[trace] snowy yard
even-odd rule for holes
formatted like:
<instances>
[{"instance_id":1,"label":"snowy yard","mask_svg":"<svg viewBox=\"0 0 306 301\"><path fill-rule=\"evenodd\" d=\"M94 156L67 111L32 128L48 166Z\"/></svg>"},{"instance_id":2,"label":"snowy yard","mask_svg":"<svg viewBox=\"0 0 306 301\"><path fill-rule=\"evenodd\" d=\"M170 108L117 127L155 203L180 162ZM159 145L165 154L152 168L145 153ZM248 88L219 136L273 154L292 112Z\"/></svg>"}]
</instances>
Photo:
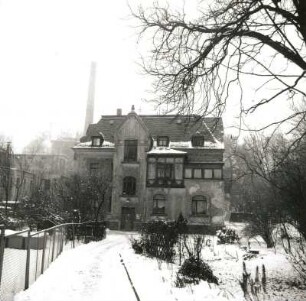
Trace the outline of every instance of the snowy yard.
<instances>
[{"instance_id":1,"label":"snowy yard","mask_svg":"<svg viewBox=\"0 0 306 301\"><path fill-rule=\"evenodd\" d=\"M202 281L199 285L190 285L184 288L176 288L174 284L179 266L175 264L169 264L140 255L136 255L130 245L130 237L138 235L134 233L129 233L110 231L105 240L98 242L92 242L63 253L37 281L26 291L22 292L15 296L15 301L68 301L137 300L124 268L120 260L121 255L141 301L174 300L180 301L203 300L243 300L243 293L239 284L242 276L242 263L245 252L236 245L218 245L214 244L210 247L204 247L203 257L213 269L214 273L219 279L219 286ZM272 250L260 248L260 254L246 262L248 272L255 273L256 265L265 264L267 272L267 288L268 292L265 296L265 300L294 300L299 301L306 300L306 292L298 283L300 279L287 260L285 256Z\"/></svg>"}]
</instances>

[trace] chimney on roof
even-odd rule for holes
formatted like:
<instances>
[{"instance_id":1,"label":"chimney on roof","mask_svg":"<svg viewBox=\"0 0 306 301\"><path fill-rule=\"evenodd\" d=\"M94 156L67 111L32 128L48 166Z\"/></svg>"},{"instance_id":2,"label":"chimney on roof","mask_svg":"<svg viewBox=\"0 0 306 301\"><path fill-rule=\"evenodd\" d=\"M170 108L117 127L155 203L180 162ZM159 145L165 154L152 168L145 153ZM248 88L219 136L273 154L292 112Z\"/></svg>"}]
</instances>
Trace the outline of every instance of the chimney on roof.
<instances>
[{"instance_id":1,"label":"chimney on roof","mask_svg":"<svg viewBox=\"0 0 306 301\"><path fill-rule=\"evenodd\" d=\"M89 83L88 96L86 111L85 123L84 128L84 135L86 135L87 129L89 125L93 123L94 113L94 106L95 90L95 86L96 66L96 62L92 62L91 64L90 75Z\"/></svg>"},{"instance_id":2,"label":"chimney on roof","mask_svg":"<svg viewBox=\"0 0 306 301\"><path fill-rule=\"evenodd\" d=\"M117 116L122 116L122 110L123 109L119 108L117 110Z\"/></svg>"}]
</instances>

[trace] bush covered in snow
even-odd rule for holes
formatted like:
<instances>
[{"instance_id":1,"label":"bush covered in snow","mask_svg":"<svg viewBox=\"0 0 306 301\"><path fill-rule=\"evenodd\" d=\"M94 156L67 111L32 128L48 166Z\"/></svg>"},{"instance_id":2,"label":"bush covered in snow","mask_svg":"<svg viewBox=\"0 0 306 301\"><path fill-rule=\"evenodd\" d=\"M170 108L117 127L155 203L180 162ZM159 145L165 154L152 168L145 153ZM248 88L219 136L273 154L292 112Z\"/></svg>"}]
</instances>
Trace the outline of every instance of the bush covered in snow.
<instances>
[{"instance_id":1,"label":"bush covered in snow","mask_svg":"<svg viewBox=\"0 0 306 301\"><path fill-rule=\"evenodd\" d=\"M218 278L214 275L212 270L209 265L202 260L203 259L193 257L189 257L191 258L186 259L181 267L178 272L176 282L176 286L179 287L183 287L187 284L197 284L202 280L212 283L218 284Z\"/></svg>"},{"instance_id":2,"label":"bush covered in snow","mask_svg":"<svg viewBox=\"0 0 306 301\"><path fill-rule=\"evenodd\" d=\"M149 256L153 257L170 262L172 262L175 255L175 247L180 239L180 235L187 232L187 220L180 214L178 218L175 222L156 220L146 223L143 227L141 233L141 237L139 240L133 239L131 241L132 248L134 249L135 253L140 254L144 253Z\"/></svg>"},{"instance_id":3,"label":"bush covered in snow","mask_svg":"<svg viewBox=\"0 0 306 301\"><path fill-rule=\"evenodd\" d=\"M143 245L142 240L132 239L131 238L131 243L132 247L136 254L142 254L143 252Z\"/></svg>"},{"instance_id":4,"label":"bush covered in snow","mask_svg":"<svg viewBox=\"0 0 306 301\"><path fill-rule=\"evenodd\" d=\"M234 243L239 241L239 237L235 230L234 229L226 228L228 227L224 227L220 230L218 230L216 234L218 238L218 243L221 244L230 243Z\"/></svg>"},{"instance_id":5,"label":"bush covered in snow","mask_svg":"<svg viewBox=\"0 0 306 301\"><path fill-rule=\"evenodd\" d=\"M172 263L175 253L175 249L174 248L178 238L178 233L176 223L172 222L158 221L153 221L146 224L143 228L141 238L141 242L143 249L147 255L161 259Z\"/></svg>"}]
</instances>

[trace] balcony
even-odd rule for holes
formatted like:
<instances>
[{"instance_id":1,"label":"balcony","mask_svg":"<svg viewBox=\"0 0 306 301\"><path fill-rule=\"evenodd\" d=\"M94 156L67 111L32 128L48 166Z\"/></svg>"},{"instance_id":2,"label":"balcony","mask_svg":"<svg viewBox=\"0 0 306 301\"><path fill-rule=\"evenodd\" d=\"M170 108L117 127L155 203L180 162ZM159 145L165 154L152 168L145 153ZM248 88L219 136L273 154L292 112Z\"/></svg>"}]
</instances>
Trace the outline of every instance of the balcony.
<instances>
[{"instance_id":1,"label":"balcony","mask_svg":"<svg viewBox=\"0 0 306 301\"><path fill-rule=\"evenodd\" d=\"M146 187L162 187L179 188L184 188L184 181L181 179L160 178L159 178L155 178L157 179L149 179L148 178Z\"/></svg>"}]
</instances>

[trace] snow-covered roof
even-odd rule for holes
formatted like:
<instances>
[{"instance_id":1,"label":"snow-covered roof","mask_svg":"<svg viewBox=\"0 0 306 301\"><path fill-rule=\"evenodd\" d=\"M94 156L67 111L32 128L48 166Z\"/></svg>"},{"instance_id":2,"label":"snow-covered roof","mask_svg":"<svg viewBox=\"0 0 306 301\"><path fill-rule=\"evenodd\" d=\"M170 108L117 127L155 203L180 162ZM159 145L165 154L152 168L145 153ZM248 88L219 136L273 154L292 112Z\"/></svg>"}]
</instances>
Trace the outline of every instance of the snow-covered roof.
<instances>
[{"instance_id":1,"label":"snow-covered roof","mask_svg":"<svg viewBox=\"0 0 306 301\"><path fill-rule=\"evenodd\" d=\"M114 148L114 143L113 143L109 141L104 140L102 146L92 146L92 141L82 142L73 147L74 149L78 148L82 148L83 150L83 148L98 149L110 148Z\"/></svg>"},{"instance_id":2,"label":"snow-covered roof","mask_svg":"<svg viewBox=\"0 0 306 301\"><path fill-rule=\"evenodd\" d=\"M216 142L218 141L223 142L223 124L221 118L207 117L202 117L194 115L191 116L187 115L177 116L179 115L137 115L143 122L152 137L164 136L168 136L171 141L189 141L194 134L198 133L204 136L206 141ZM128 116L124 115L117 116L113 115L103 115L98 123L89 125L86 136L81 138L81 142L90 141L92 136L100 136L103 132L103 138L114 143L114 136L119 127L124 123Z\"/></svg>"},{"instance_id":3,"label":"snow-covered roof","mask_svg":"<svg viewBox=\"0 0 306 301\"><path fill-rule=\"evenodd\" d=\"M154 148L146 153L151 155L154 154L159 155L163 154L178 155L185 155L186 153L187 152L175 150L167 147L158 147Z\"/></svg>"},{"instance_id":4,"label":"snow-covered roof","mask_svg":"<svg viewBox=\"0 0 306 301\"><path fill-rule=\"evenodd\" d=\"M169 146L171 148L181 148L188 149L192 148L207 149L224 149L224 143L217 140L216 142L206 141L204 141L204 146L202 147L193 147L191 141L170 141Z\"/></svg>"}]
</instances>

